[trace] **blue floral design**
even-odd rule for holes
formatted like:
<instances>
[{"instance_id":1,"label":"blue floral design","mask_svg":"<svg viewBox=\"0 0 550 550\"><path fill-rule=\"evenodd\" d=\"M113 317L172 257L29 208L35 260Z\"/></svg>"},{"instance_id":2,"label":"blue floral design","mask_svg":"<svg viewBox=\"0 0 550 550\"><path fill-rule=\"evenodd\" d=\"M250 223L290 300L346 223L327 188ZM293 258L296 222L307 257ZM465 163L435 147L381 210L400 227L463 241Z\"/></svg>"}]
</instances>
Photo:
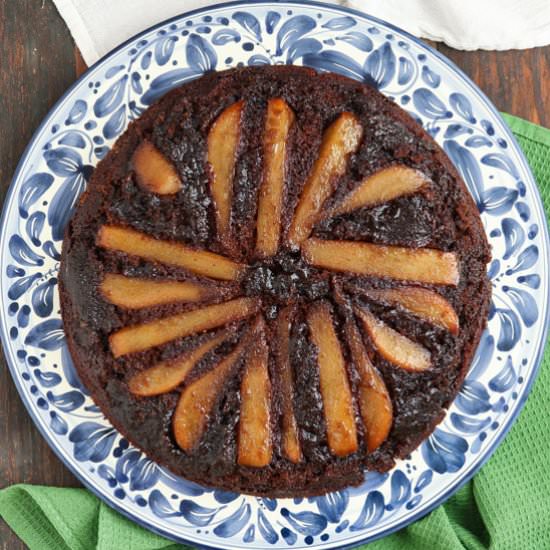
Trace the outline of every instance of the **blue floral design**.
<instances>
[{"instance_id":1,"label":"blue floral design","mask_svg":"<svg viewBox=\"0 0 550 550\"><path fill-rule=\"evenodd\" d=\"M347 490L330 493L314 499L321 514L326 517L329 522L338 523L346 510L349 502L349 494Z\"/></svg>"},{"instance_id":2,"label":"blue floral design","mask_svg":"<svg viewBox=\"0 0 550 550\"><path fill-rule=\"evenodd\" d=\"M58 349L64 344L65 338L61 321L60 319L49 319L38 324L29 331L25 339L25 344L29 346L37 347L43 350L50 351Z\"/></svg>"},{"instance_id":3,"label":"blue floral design","mask_svg":"<svg viewBox=\"0 0 550 550\"><path fill-rule=\"evenodd\" d=\"M128 450L117 460L115 474L118 483L122 484L129 483L129 489L132 491L140 491L148 489L155 486L161 474L160 469L157 464L143 456L139 451L133 450Z\"/></svg>"},{"instance_id":4,"label":"blue floral design","mask_svg":"<svg viewBox=\"0 0 550 550\"><path fill-rule=\"evenodd\" d=\"M74 444L74 456L77 461L89 461L98 463L102 461L108 456L116 437L116 433L114 428L110 428L96 422L83 422L75 427L69 434L69 441Z\"/></svg>"},{"instance_id":5,"label":"blue floral design","mask_svg":"<svg viewBox=\"0 0 550 550\"><path fill-rule=\"evenodd\" d=\"M30 176L21 186L18 199L19 205L19 212L22 218L27 218L29 208L34 205L39 198L49 189L55 178L51 174L38 172Z\"/></svg>"},{"instance_id":6,"label":"blue floral design","mask_svg":"<svg viewBox=\"0 0 550 550\"><path fill-rule=\"evenodd\" d=\"M56 192L48 211L48 222L52 229L52 240L62 240L66 224L70 218L79 196L84 191L86 183L93 170L92 165L83 165L81 156L75 149L67 147L59 147L54 149L50 149L44 153L46 164L55 175L64 178L64 181Z\"/></svg>"},{"instance_id":7,"label":"blue floral design","mask_svg":"<svg viewBox=\"0 0 550 550\"><path fill-rule=\"evenodd\" d=\"M350 531L361 531L370 527L379 522L383 515L385 506L384 503L384 497L380 491L370 491L366 497L363 506L359 515L355 521L350 527Z\"/></svg>"},{"instance_id":8,"label":"blue floral design","mask_svg":"<svg viewBox=\"0 0 550 550\"><path fill-rule=\"evenodd\" d=\"M421 447L423 457L428 465L436 472L440 474L448 472L457 472L464 465L466 452L468 449L468 443L464 438L448 432L440 428L436 428L434 432Z\"/></svg>"},{"instance_id":9,"label":"blue floral design","mask_svg":"<svg viewBox=\"0 0 550 550\"><path fill-rule=\"evenodd\" d=\"M319 534L327 527L328 519L323 515L311 511L295 512L297 513L291 511L286 508L281 508L281 515L286 518L291 527L297 532L306 536L314 536Z\"/></svg>"},{"instance_id":10,"label":"blue floral design","mask_svg":"<svg viewBox=\"0 0 550 550\"><path fill-rule=\"evenodd\" d=\"M242 500L238 509L222 522L217 525L214 530L215 534L223 538L228 538L233 536L244 528L251 517L251 505L244 500Z\"/></svg>"},{"instance_id":11,"label":"blue floral design","mask_svg":"<svg viewBox=\"0 0 550 550\"><path fill-rule=\"evenodd\" d=\"M190 523L194 525L203 527L210 524L216 515L222 508L207 508L199 505L195 502L190 500L182 500L180 507L180 511L183 517Z\"/></svg>"}]
</instances>

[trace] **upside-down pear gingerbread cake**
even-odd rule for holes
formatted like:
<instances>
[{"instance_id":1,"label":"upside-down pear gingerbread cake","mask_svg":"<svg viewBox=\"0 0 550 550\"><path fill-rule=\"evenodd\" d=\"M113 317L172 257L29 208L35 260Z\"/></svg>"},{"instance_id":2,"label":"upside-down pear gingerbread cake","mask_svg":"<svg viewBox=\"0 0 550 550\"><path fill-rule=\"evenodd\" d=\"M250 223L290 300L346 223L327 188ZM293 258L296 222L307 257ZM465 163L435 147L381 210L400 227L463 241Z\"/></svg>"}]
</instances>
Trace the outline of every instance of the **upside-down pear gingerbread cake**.
<instances>
[{"instance_id":1,"label":"upside-down pear gingerbread cake","mask_svg":"<svg viewBox=\"0 0 550 550\"><path fill-rule=\"evenodd\" d=\"M486 322L491 289L485 272L490 252L477 208L447 156L412 118L378 91L353 80L300 67L278 66L240 69L208 74L167 94L131 125L96 169L65 233L60 274L62 313L69 347L78 372L98 405L115 427L154 461L189 480L212 487L274 497L318 494L361 483L367 470L386 471L413 450L432 432L459 390Z\"/></svg>"}]
</instances>

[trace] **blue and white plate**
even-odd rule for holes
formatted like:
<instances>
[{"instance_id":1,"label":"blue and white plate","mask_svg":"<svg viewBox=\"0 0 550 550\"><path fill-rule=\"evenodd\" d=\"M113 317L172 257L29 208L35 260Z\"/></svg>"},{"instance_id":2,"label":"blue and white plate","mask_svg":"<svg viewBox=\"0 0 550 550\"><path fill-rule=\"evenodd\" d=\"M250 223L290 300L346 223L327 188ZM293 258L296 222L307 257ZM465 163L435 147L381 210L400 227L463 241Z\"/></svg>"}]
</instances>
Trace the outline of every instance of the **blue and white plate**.
<instances>
[{"instance_id":1,"label":"blue and white plate","mask_svg":"<svg viewBox=\"0 0 550 550\"><path fill-rule=\"evenodd\" d=\"M315 2L236 2L188 13L153 28L125 43L95 65L64 95L42 124L22 158L5 204L1 229L1 316L3 345L13 377L31 416L54 451L86 486L116 509L147 528L182 542L214 548L334 548L367 542L405 526L444 501L486 461L511 426L527 396L540 363L548 322L550 245L545 219L537 188L522 153L494 107L467 77L438 53L393 26L356 12ZM311 499L275 500L210 490L171 475L129 445L101 414L76 374L66 346L59 308L57 278L63 229L94 168L128 124L156 99L170 89L209 71L239 66L287 63L301 64L341 73L375 86L418 119L450 156L465 180L478 205L495 256L488 270L493 283L493 300L489 323L464 386L443 422L418 450L385 475L368 473L363 486Z\"/></svg>"}]
</instances>

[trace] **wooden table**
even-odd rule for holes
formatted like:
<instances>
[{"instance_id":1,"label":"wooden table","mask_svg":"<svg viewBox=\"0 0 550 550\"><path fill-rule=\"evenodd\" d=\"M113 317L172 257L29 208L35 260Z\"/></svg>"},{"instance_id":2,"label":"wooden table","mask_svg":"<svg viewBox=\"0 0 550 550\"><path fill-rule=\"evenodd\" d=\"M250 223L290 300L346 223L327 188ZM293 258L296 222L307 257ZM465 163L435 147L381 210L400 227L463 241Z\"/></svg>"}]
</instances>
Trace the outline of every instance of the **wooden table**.
<instances>
[{"instance_id":1,"label":"wooden table","mask_svg":"<svg viewBox=\"0 0 550 550\"><path fill-rule=\"evenodd\" d=\"M56 10L51 0L0 0L0 115L0 202L3 200L19 158L38 125L54 103L73 82L86 70L86 66L74 45L68 30ZM499 109L550 127L550 47L522 51L488 52L484 51L468 52L457 51L442 45L434 46L452 60L474 80ZM2 356L0 362L0 488L16 483L28 483L74 487L81 485L55 456L33 425L17 393ZM0 543L3 550L25 548L4 523L0 521Z\"/></svg>"}]
</instances>

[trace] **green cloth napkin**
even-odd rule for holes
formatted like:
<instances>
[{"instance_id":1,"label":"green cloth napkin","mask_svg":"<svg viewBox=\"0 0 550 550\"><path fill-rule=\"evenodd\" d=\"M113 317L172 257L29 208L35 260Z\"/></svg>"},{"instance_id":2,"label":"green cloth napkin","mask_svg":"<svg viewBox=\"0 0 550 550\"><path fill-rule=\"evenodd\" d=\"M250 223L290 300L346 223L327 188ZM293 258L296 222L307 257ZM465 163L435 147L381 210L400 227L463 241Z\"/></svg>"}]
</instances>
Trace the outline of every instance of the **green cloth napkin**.
<instances>
[{"instance_id":1,"label":"green cloth napkin","mask_svg":"<svg viewBox=\"0 0 550 550\"><path fill-rule=\"evenodd\" d=\"M547 348L538 378L527 403L518 420L498 450L474 478L443 505L424 518L397 533L363 547L369 550L407 550L550 549L550 419L550 348ZM134 550L172 550L185 547L171 542L139 527L112 510L84 489L64 489L18 484L0 491L0 514L20 538L33 550L115 550L123 548ZM539 185L547 213L550 213L550 131L512 116L504 116L515 134L529 161Z\"/></svg>"}]
</instances>

